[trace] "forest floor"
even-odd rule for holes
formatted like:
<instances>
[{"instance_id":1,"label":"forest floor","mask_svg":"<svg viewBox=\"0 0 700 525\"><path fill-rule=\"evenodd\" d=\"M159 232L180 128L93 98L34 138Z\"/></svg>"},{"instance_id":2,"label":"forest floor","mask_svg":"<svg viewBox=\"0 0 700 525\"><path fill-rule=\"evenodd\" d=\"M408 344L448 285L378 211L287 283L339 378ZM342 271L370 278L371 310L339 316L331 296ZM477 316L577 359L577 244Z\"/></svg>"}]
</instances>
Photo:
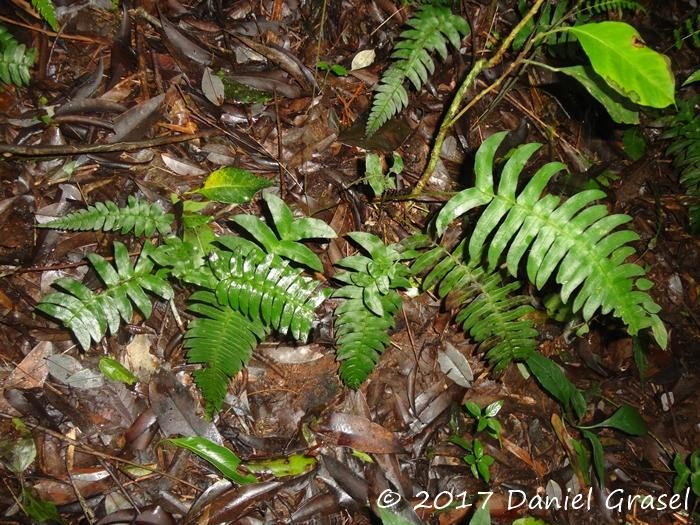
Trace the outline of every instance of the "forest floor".
<instances>
[{"instance_id":1,"label":"forest floor","mask_svg":"<svg viewBox=\"0 0 700 525\"><path fill-rule=\"evenodd\" d=\"M635 162L626 154L623 132L583 90L530 69L482 99L451 128L422 199L406 199L425 167L443 112L476 55L495 47L520 17L511 2L467 0L453 9L468 18L472 34L440 62L425 89L410 92L409 106L369 139L363 133L375 86L414 7L390 0L273 0L187 3L134 0L125 18L107 2L60 2L61 30L57 35L14 0L0 5L0 21L17 39L38 51L29 86L0 89L0 134L5 157L0 164L0 417L0 523L292 523L301 524L380 523L379 507L387 507L384 523L468 523L486 498L493 524L531 517L550 523L692 523L698 511L693 493L684 489L675 508L653 509L649 501L670 501L675 477L673 458L700 450L700 239L689 232L686 197L653 115L644 115L638 131L647 148ZM603 480L575 451L583 436L555 401L516 363L494 375L480 349L454 322L454 312L430 292L404 298L388 346L368 380L355 392L341 383L332 339L332 306L319 307L318 323L306 344L274 337L260 344L244 370L231 381L223 409L207 422L183 344L188 288L178 284L173 302L153 298L153 315L134 319L83 353L66 329L34 308L58 277L72 276L95 290L102 285L85 258L92 251L108 258L115 239L137 254L143 241L131 234L37 229L36 222L111 199L121 205L134 194L177 214L171 196L196 190L217 167L236 166L266 178L294 212L323 220L337 232L338 239L307 244L320 256L330 287L334 263L355 249L341 237L349 231L369 231L392 244L423 228L448 196L470 184L474 152L489 135L508 129L510 143L543 142L537 161L562 161L573 175L555 179L547 190L567 196L596 183L605 190L608 210L631 215L638 262L646 269L670 339L664 352L647 336L631 337L606 316L596 316L580 337L546 313L542 292L523 286L536 309L540 352L557 362L588 401L584 426L601 421L624 403L639 412L649 431L635 437L606 427L595 431L603 447ZM678 85L700 65L695 47L675 48L673 31L692 11L691 2L643 2L646 11L622 11L622 19L636 27L650 47L669 55ZM164 441L166 437L202 435L234 451L244 461L290 457L307 459L310 464L286 477L263 471L255 484L234 484L204 460ZM404 159L396 190L375 199L362 175L367 151ZM202 83L205 65L268 93L262 102L220 101ZM210 203L206 209L216 234L231 232L235 213L261 214L259 198L240 206ZM468 400L483 408L499 401L500 440L476 428L464 405ZM468 443L476 437L493 460L487 482L463 459L468 452L449 440L456 434ZM139 378L131 385L103 377L98 366L102 357L112 357ZM364 49L377 53L368 66L350 71L353 58ZM468 96L484 89L501 70L483 72ZM468 364L461 374L445 374L445 359ZM548 497L569 502L561 509L545 508ZM314 67L320 61L345 68L335 73Z\"/></svg>"}]
</instances>

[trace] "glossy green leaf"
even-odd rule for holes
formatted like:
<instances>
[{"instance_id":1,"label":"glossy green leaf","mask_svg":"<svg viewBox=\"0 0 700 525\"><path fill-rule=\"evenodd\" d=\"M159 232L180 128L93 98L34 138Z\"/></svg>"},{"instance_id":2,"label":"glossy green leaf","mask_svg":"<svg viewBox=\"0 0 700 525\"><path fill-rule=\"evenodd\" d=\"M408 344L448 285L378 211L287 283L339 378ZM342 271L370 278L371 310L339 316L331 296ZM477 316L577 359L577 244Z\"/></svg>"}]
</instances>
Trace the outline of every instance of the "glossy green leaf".
<instances>
[{"instance_id":1,"label":"glossy green leaf","mask_svg":"<svg viewBox=\"0 0 700 525\"><path fill-rule=\"evenodd\" d=\"M249 471L256 474L270 474L276 477L295 476L311 471L317 465L317 458L301 454L295 454L286 457L254 460L247 461L244 466Z\"/></svg>"},{"instance_id":2,"label":"glossy green leaf","mask_svg":"<svg viewBox=\"0 0 700 525\"><path fill-rule=\"evenodd\" d=\"M686 86L690 84L695 82L700 81L700 69L699 69L695 71L683 82L682 86Z\"/></svg>"},{"instance_id":3,"label":"glossy green leaf","mask_svg":"<svg viewBox=\"0 0 700 525\"><path fill-rule=\"evenodd\" d=\"M586 90L592 96L602 104L615 122L625 124L639 124L639 113L634 108L627 98L622 97L618 92L610 88L603 78L596 74L590 66L570 66L556 69L558 71L567 75L577 80Z\"/></svg>"},{"instance_id":4,"label":"glossy green leaf","mask_svg":"<svg viewBox=\"0 0 700 525\"><path fill-rule=\"evenodd\" d=\"M491 525L490 514L489 509L481 505L475 510L475 511L468 525ZM534 525L533 523L529 525Z\"/></svg>"},{"instance_id":5,"label":"glossy green leaf","mask_svg":"<svg viewBox=\"0 0 700 525\"><path fill-rule=\"evenodd\" d=\"M664 108L674 103L675 89L674 78L668 58L646 46L636 29L626 23L610 21L568 27L567 30L576 36L590 60L593 68L612 88L636 104L659 108Z\"/></svg>"},{"instance_id":6,"label":"glossy green leaf","mask_svg":"<svg viewBox=\"0 0 700 525\"><path fill-rule=\"evenodd\" d=\"M212 172L207 178L201 188L195 191L210 200L218 202L233 204L241 204L250 201L257 192L262 189L274 185L271 181L240 168L230 167L223 167Z\"/></svg>"},{"instance_id":7,"label":"glossy green leaf","mask_svg":"<svg viewBox=\"0 0 700 525\"><path fill-rule=\"evenodd\" d=\"M608 418L600 422L593 425L583 426L579 428L590 429L608 427L624 432L631 435L638 436L646 435L648 431L646 424L637 410L628 405L623 405Z\"/></svg>"},{"instance_id":8,"label":"glossy green leaf","mask_svg":"<svg viewBox=\"0 0 700 525\"><path fill-rule=\"evenodd\" d=\"M107 357L102 357L99 362L99 369L108 379L124 383L128 385L131 385L137 382L137 377L130 371L115 359Z\"/></svg>"},{"instance_id":9,"label":"glossy green leaf","mask_svg":"<svg viewBox=\"0 0 700 525\"><path fill-rule=\"evenodd\" d=\"M210 464L219 470L226 478L239 484L257 483L257 478L252 475L246 475L242 474L237 470L241 463L241 459L229 449L200 436L189 436L191 437L170 438L163 441L191 451Z\"/></svg>"}]
</instances>

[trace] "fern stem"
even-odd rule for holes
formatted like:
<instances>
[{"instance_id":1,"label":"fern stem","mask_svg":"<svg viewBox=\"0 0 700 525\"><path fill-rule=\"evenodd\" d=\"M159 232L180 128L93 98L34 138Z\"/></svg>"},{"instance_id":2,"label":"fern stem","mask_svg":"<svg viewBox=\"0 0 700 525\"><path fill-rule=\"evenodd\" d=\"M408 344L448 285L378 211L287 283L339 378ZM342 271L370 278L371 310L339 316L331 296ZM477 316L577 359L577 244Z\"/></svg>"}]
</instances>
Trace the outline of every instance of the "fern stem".
<instances>
[{"instance_id":1,"label":"fern stem","mask_svg":"<svg viewBox=\"0 0 700 525\"><path fill-rule=\"evenodd\" d=\"M449 130L460 117L486 95L498 87L515 69L521 65L532 44L526 46L516 59L512 62L504 73L494 82L470 100L464 108L460 109L463 100L466 96L467 92L483 69L493 68L500 63L513 41L520 31L535 15L545 0L536 0L530 9L504 40L496 53L489 60L481 59L476 62L458 89L443 119L433 145L426 168L417 182L411 195L415 197L420 194L435 170L443 144Z\"/></svg>"}]
</instances>

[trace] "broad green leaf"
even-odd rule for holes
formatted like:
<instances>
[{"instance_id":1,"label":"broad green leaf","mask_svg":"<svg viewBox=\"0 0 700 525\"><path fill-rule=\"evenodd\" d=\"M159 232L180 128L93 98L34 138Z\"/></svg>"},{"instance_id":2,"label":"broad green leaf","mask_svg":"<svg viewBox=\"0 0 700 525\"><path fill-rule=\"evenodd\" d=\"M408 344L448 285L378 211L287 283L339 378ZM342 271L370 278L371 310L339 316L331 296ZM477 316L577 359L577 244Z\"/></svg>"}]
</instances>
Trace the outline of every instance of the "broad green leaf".
<instances>
[{"instance_id":1,"label":"broad green leaf","mask_svg":"<svg viewBox=\"0 0 700 525\"><path fill-rule=\"evenodd\" d=\"M102 357L99 362L99 368L103 375L109 379L131 385L137 382L137 379L135 375L115 359L106 357Z\"/></svg>"},{"instance_id":2,"label":"broad green leaf","mask_svg":"<svg viewBox=\"0 0 700 525\"><path fill-rule=\"evenodd\" d=\"M263 197L267 205L278 233L280 239L287 239L294 219L292 212L283 200L271 193L267 193Z\"/></svg>"},{"instance_id":3,"label":"broad green leaf","mask_svg":"<svg viewBox=\"0 0 700 525\"><path fill-rule=\"evenodd\" d=\"M491 525L490 514L489 509L482 505L477 508L468 524L471 525ZM527 524L530 525L535 525L533 524Z\"/></svg>"},{"instance_id":4,"label":"broad green leaf","mask_svg":"<svg viewBox=\"0 0 700 525\"><path fill-rule=\"evenodd\" d=\"M323 266L318 256L310 249L304 245L293 241L283 240L278 243L273 252L286 259L301 264L318 272L323 272Z\"/></svg>"},{"instance_id":5,"label":"broad green leaf","mask_svg":"<svg viewBox=\"0 0 700 525\"><path fill-rule=\"evenodd\" d=\"M557 69L558 71L574 78L597 100L602 104L615 122L626 124L639 124L639 115L637 111L632 109L628 99L623 98L619 93L615 91L598 75L593 70L590 66L572 66Z\"/></svg>"},{"instance_id":6,"label":"broad green leaf","mask_svg":"<svg viewBox=\"0 0 700 525\"><path fill-rule=\"evenodd\" d=\"M194 191L213 201L232 204L241 204L250 201L255 194L262 189L273 185L273 183L266 179L243 169L232 167L223 167L212 172L207 178L202 188Z\"/></svg>"},{"instance_id":7,"label":"broad green leaf","mask_svg":"<svg viewBox=\"0 0 700 525\"><path fill-rule=\"evenodd\" d=\"M308 217L304 217L295 220L291 226L288 236L283 238L286 240L292 240L294 241L306 239L332 239L338 236L331 226L322 220Z\"/></svg>"},{"instance_id":8,"label":"broad green leaf","mask_svg":"<svg viewBox=\"0 0 700 525\"><path fill-rule=\"evenodd\" d=\"M165 439L164 441L185 449L189 450L197 455L219 470L226 478L239 484L257 483L257 478L252 475L244 475L238 472L237 469L241 463L241 459L229 449L213 442L205 438L197 436L174 438Z\"/></svg>"},{"instance_id":9,"label":"broad green leaf","mask_svg":"<svg viewBox=\"0 0 700 525\"><path fill-rule=\"evenodd\" d=\"M504 403L504 400L497 400L486 407L483 413L484 416L489 417L495 417L501 409Z\"/></svg>"},{"instance_id":10,"label":"broad green leaf","mask_svg":"<svg viewBox=\"0 0 700 525\"><path fill-rule=\"evenodd\" d=\"M674 103L674 77L667 57L647 47L636 29L626 23L609 21L570 27L566 29L576 36L590 60L593 68L611 87L638 105L662 108Z\"/></svg>"},{"instance_id":11,"label":"broad green leaf","mask_svg":"<svg viewBox=\"0 0 700 525\"><path fill-rule=\"evenodd\" d=\"M260 219L252 215L244 214L240 214L232 217L232 220L249 232L252 237L264 247L267 253L274 253L275 249L279 242L279 240L272 229Z\"/></svg>"},{"instance_id":12,"label":"broad green leaf","mask_svg":"<svg viewBox=\"0 0 700 525\"><path fill-rule=\"evenodd\" d=\"M317 458L301 454L295 454L285 457L268 459L252 460L245 463L246 469L253 473L262 474L271 474L276 477L294 476L308 472L314 468L317 462Z\"/></svg>"},{"instance_id":13,"label":"broad green leaf","mask_svg":"<svg viewBox=\"0 0 700 525\"><path fill-rule=\"evenodd\" d=\"M40 523L47 523L52 522L60 524L65 523L60 516L56 506L51 502L35 498L29 489L22 487L22 507L28 516Z\"/></svg>"},{"instance_id":14,"label":"broad green leaf","mask_svg":"<svg viewBox=\"0 0 700 525\"><path fill-rule=\"evenodd\" d=\"M395 514L389 510L392 506L391 504L383 501L379 501L386 506L377 506L376 512L381 521L382 525L413 525L413 522L397 514Z\"/></svg>"},{"instance_id":15,"label":"broad green leaf","mask_svg":"<svg viewBox=\"0 0 700 525\"><path fill-rule=\"evenodd\" d=\"M585 403L579 390L569 381L564 373L558 365L548 358L535 351L527 358L525 362L529 370L543 387L548 392L565 407L571 407L577 417L581 417L585 411Z\"/></svg>"},{"instance_id":16,"label":"broad green leaf","mask_svg":"<svg viewBox=\"0 0 700 525\"><path fill-rule=\"evenodd\" d=\"M637 410L628 405L622 405L619 409L608 418L594 425L585 426L579 427L583 429L590 429L607 427L616 429L631 435L639 436L646 435L648 431L647 426Z\"/></svg>"}]
</instances>

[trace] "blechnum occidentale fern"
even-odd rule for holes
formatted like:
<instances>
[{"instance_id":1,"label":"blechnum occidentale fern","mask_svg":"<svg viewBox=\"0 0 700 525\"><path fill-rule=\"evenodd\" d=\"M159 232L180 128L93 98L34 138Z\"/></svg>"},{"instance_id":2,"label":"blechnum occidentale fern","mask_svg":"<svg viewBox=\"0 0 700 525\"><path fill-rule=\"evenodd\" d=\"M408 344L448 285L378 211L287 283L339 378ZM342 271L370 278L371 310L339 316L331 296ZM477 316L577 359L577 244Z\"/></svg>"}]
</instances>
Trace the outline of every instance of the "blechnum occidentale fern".
<instances>
[{"instance_id":1,"label":"blechnum occidentale fern","mask_svg":"<svg viewBox=\"0 0 700 525\"><path fill-rule=\"evenodd\" d=\"M17 86L29 85L30 75L29 71L34 63L36 52L32 49L27 49L25 45L20 43L12 36L4 25L0 24L0 80L6 84L13 84Z\"/></svg>"},{"instance_id":2,"label":"blechnum occidentale fern","mask_svg":"<svg viewBox=\"0 0 700 525\"><path fill-rule=\"evenodd\" d=\"M468 35L470 31L468 23L460 16L453 13L448 6L425 4L406 23L411 28L403 31L392 55L393 63L384 73L377 87L372 106L365 130L367 136L371 136L385 123L408 105L408 94L404 85L407 78L416 90L420 90L434 70L434 64L430 52L437 52L444 61L447 56L447 42L459 50L462 37Z\"/></svg>"},{"instance_id":3,"label":"blechnum occidentale fern","mask_svg":"<svg viewBox=\"0 0 700 525\"><path fill-rule=\"evenodd\" d=\"M456 315L456 320L484 352L496 371L515 361L524 361L535 374L549 377L559 369L537 353L538 333L531 319L533 310L528 297L517 294L521 281L508 279L524 276L538 288L551 281L559 285L562 298L587 321L598 311L619 317L632 335L649 328L660 346L666 347L667 333L658 315L659 308L646 292L651 286L640 266L626 261L635 251L629 244L638 238L634 232L618 229L631 219L623 215L610 215L604 205L593 202L605 194L596 190L583 191L563 202L553 195L542 194L549 179L564 167L559 163L548 163L539 168L521 191L517 191L520 174L539 144L526 144L513 150L501 171L496 187L495 154L506 133L497 133L485 141L475 156L476 185L457 194L441 209L432 226L438 237L418 233L390 246L368 232L350 232L348 237L361 251L335 263L340 271L331 277L342 285L332 293L336 305L334 325L341 379L352 388L358 388L371 372L390 341L388 332L403 301L400 291L421 287L435 292ZM133 267L123 244L115 243L114 267L94 253L87 257L104 283L103 291L94 292L72 278L55 282L62 291L47 295L37 307L70 327L82 348L117 330L121 320L130 321L133 302L146 318L151 312L146 290L168 300L174 295L168 281L174 280L197 289L190 297L188 309L193 315L184 338L189 361L203 366L194 372L210 417L222 406L229 379L245 366L258 343L274 333L303 341L309 336L317 307L331 295L330 288L311 275L324 269L318 256L300 241L335 237L333 230L320 219L296 218L284 202L270 193L263 196L269 213L268 221L244 214L232 217L243 235L218 237L206 249L169 234L155 247L147 240ZM474 225L454 247L438 240L451 222L465 213L474 215ZM111 207L96 206L89 213L103 213L90 224L83 222L85 212L63 217L57 223L88 229L106 224L106 218L117 215ZM561 392L548 388L553 395L580 416L585 406L579 392L572 387ZM130 203L123 211L141 210L144 225L153 220L148 207ZM146 231L168 231L152 224Z\"/></svg>"}]
</instances>

